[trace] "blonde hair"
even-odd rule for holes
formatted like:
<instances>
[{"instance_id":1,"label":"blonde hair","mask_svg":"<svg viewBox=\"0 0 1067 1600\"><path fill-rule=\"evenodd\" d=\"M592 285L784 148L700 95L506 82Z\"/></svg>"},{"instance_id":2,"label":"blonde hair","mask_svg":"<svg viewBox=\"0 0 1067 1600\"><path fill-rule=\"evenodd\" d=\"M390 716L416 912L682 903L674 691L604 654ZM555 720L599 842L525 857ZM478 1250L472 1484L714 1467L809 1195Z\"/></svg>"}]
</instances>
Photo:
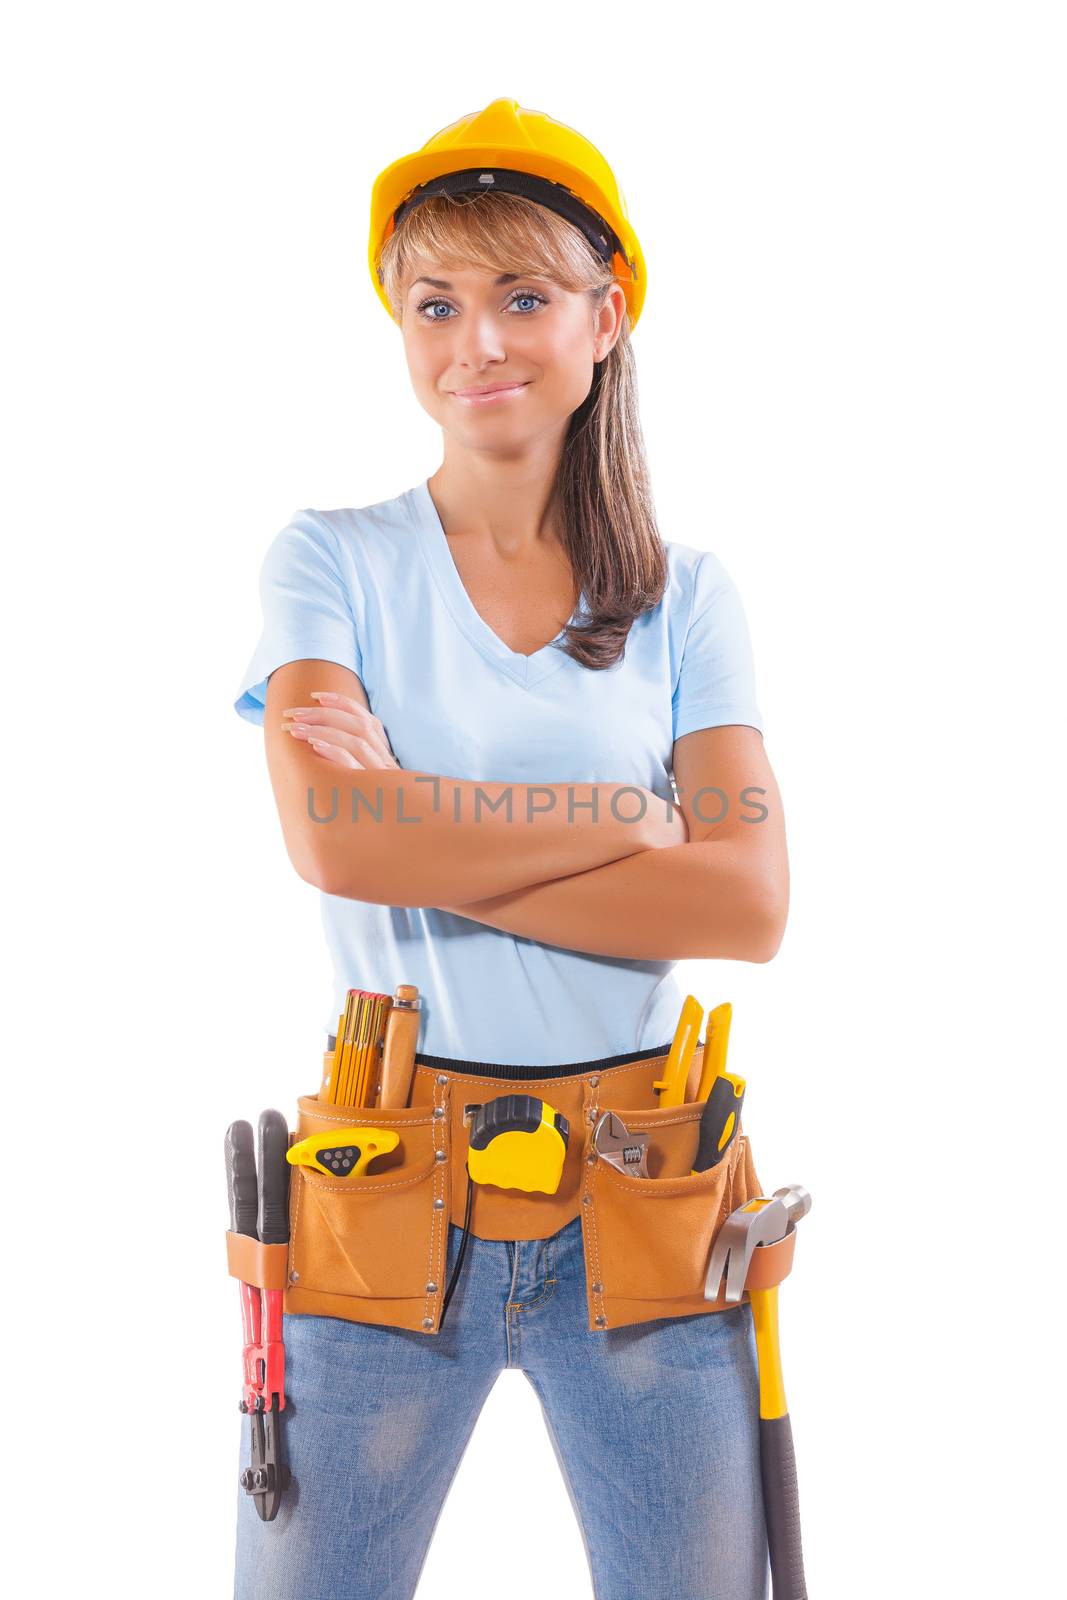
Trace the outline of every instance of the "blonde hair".
<instances>
[{"instance_id":1,"label":"blonde hair","mask_svg":"<svg viewBox=\"0 0 1067 1600\"><path fill-rule=\"evenodd\" d=\"M628 315L624 314L622 328L610 352L596 365L589 395L570 417L555 484L560 536L582 599L582 625L568 624L558 647L584 666L600 671L620 661L632 622L661 601L668 579L667 551L656 524L637 399L637 382ZM381 251L382 282L397 321L401 321L404 287L419 257L450 266L545 277L571 292L584 292L597 310L614 280L611 268L599 258L579 230L554 212L522 197L499 191L457 195L433 195L405 214Z\"/></svg>"}]
</instances>

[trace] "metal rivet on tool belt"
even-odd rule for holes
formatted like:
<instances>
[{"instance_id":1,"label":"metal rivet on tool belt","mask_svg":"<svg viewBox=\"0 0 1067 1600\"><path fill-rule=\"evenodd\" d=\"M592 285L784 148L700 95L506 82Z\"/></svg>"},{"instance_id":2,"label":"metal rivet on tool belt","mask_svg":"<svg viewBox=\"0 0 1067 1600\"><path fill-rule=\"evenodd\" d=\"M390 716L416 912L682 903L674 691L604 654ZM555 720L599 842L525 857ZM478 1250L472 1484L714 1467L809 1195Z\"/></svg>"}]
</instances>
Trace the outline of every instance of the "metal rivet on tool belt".
<instances>
[{"instance_id":1,"label":"metal rivet on tool belt","mask_svg":"<svg viewBox=\"0 0 1067 1600\"><path fill-rule=\"evenodd\" d=\"M431 1282L426 1285L426 1292L429 1294L436 1294L438 1291L438 1284Z\"/></svg>"},{"instance_id":2,"label":"metal rivet on tool belt","mask_svg":"<svg viewBox=\"0 0 1067 1600\"><path fill-rule=\"evenodd\" d=\"M583 1204L590 1204L592 1199L591 1194L587 1192L583 1194Z\"/></svg>"},{"instance_id":3,"label":"metal rivet on tool belt","mask_svg":"<svg viewBox=\"0 0 1067 1600\"><path fill-rule=\"evenodd\" d=\"M597 1316L595 1320L595 1324L602 1327L607 1325L605 1316Z\"/></svg>"},{"instance_id":4,"label":"metal rivet on tool belt","mask_svg":"<svg viewBox=\"0 0 1067 1600\"><path fill-rule=\"evenodd\" d=\"M440 1162L447 1160L447 1152L443 1150L438 1150L435 1154L436 1160Z\"/></svg>"},{"instance_id":5,"label":"metal rivet on tool belt","mask_svg":"<svg viewBox=\"0 0 1067 1600\"><path fill-rule=\"evenodd\" d=\"M433 1113L434 1117L439 1118L443 1117L445 1114L445 1109L441 1106L434 1106Z\"/></svg>"},{"instance_id":6,"label":"metal rivet on tool belt","mask_svg":"<svg viewBox=\"0 0 1067 1600\"><path fill-rule=\"evenodd\" d=\"M603 1293L603 1283L597 1282L592 1285L593 1292L599 1294Z\"/></svg>"},{"instance_id":7,"label":"metal rivet on tool belt","mask_svg":"<svg viewBox=\"0 0 1067 1600\"><path fill-rule=\"evenodd\" d=\"M289 1275L290 1281L295 1283L299 1281L299 1275L298 1271L292 1271Z\"/></svg>"},{"instance_id":8,"label":"metal rivet on tool belt","mask_svg":"<svg viewBox=\"0 0 1067 1600\"><path fill-rule=\"evenodd\" d=\"M443 1209L444 1205L444 1199L436 1198L433 1203L433 1209Z\"/></svg>"},{"instance_id":9,"label":"metal rivet on tool belt","mask_svg":"<svg viewBox=\"0 0 1067 1600\"><path fill-rule=\"evenodd\" d=\"M439 1074L436 1078L436 1082L440 1085L445 1085L448 1081L447 1075Z\"/></svg>"},{"instance_id":10,"label":"metal rivet on tool belt","mask_svg":"<svg viewBox=\"0 0 1067 1600\"><path fill-rule=\"evenodd\" d=\"M592 1151L587 1157L587 1164L594 1165L597 1159L597 1155L595 1151Z\"/></svg>"},{"instance_id":11,"label":"metal rivet on tool belt","mask_svg":"<svg viewBox=\"0 0 1067 1600\"><path fill-rule=\"evenodd\" d=\"M599 1075L594 1075L589 1081L591 1086L596 1087L599 1083Z\"/></svg>"},{"instance_id":12,"label":"metal rivet on tool belt","mask_svg":"<svg viewBox=\"0 0 1067 1600\"><path fill-rule=\"evenodd\" d=\"M433 1327L433 1317L425 1317L422 1324L424 1328L428 1329Z\"/></svg>"}]
</instances>

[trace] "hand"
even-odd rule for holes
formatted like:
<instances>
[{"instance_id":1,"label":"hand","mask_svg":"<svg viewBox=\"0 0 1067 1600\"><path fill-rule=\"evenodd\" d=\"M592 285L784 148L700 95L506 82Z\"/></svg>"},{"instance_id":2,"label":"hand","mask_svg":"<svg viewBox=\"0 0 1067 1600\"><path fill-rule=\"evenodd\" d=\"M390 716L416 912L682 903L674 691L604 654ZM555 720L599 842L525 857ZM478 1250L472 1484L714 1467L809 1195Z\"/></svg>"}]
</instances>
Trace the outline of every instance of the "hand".
<instances>
[{"instance_id":1,"label":"hand","mask_svg":"<svg viewBox=\"0 0 1067 1600\"><path fill-rule=\"evenodd\" d=\"M319 703L315 708L301 707L286 709L282 714L292 720L281 725L294 737L308 743L322 758L351 770L401 769L390 746L384 726L366 705L350 696L328 691L309 691Z\"/></svg>"},{"instance_id":2,"label":"hand","mask_svg":"<svg viewBox=\"0 0 1067 1600\"><path fill-rule=\"evenodd\" d=\"M651 792L646 821L649 825L646 848L661 848L690 843L688 822L682 809L672 798L669 810L666 799Z\"/></svg>"}]
</instances>

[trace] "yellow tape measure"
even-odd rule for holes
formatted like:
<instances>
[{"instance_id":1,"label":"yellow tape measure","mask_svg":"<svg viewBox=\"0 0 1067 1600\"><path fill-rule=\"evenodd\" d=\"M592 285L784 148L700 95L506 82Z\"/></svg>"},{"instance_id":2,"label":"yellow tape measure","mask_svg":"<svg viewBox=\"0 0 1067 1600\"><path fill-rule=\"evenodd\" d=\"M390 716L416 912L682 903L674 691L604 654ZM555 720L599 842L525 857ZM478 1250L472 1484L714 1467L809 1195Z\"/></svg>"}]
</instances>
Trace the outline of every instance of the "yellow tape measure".
<instances>
[{"instance_id":1,"label":"yellow tape measure","mask_svg":"<svg viewBox=\"0 0 1067 1600\"><path fill-rule=\"evenodd\" d=\"M482 1105L468 1105L465 1110L469 1126L467 1165L472 1181L497 1187L551 1193L558 1189L566 1154L569 1131L568 1119L538 1097L508 1093Z\"/></svg>"}]
</instances>

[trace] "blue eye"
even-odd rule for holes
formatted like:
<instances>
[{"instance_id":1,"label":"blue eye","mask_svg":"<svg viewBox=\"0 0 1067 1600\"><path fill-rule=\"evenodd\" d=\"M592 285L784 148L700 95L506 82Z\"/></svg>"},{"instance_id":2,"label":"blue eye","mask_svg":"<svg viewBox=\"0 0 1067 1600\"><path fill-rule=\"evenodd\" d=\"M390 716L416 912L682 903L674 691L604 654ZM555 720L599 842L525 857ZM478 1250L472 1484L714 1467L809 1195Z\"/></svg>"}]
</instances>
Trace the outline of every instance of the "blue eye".
<instances>
[{"instance_id":1,"label":"blue eye","mask_svg":"<svg viewBox=\"0 0 1067 1600\"><path fill-rule=\"evenodd\" d=\"M531 300L540 305L548 304L547 297L533 290L515 290L508 302L509 306L518 300ZM438 296L426 299L417 306L417 313L420 317L429 308L441 305L450 306L452 302ZM423 318L423 320L441 322L454 319L447 317L439 317L433 315ZM530 311L524 311L520 315L527 316L534 314Z\"/></svg>"}]
</instances>

